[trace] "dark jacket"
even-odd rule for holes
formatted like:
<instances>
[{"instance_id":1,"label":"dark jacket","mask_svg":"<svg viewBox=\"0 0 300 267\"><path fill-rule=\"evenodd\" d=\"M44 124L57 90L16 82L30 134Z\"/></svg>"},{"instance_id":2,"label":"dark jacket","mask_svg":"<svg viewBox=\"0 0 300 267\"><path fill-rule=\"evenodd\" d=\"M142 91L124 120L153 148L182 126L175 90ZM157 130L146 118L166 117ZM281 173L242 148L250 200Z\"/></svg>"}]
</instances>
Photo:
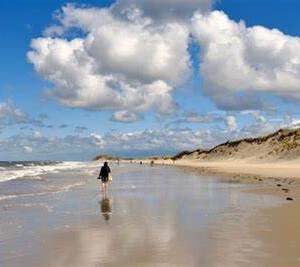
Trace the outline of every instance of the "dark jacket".
<instances>
[{"instance_id":1,"label":"dark jacket","mask_svg":"<svg viewBox=\"0 0 300 267\"><path fill-rule=\"evenodd\" d=\"M111 172L109 166L102 166L100 172L99 177L108 177L110 172Z\"/></svg>"}]
</instances>

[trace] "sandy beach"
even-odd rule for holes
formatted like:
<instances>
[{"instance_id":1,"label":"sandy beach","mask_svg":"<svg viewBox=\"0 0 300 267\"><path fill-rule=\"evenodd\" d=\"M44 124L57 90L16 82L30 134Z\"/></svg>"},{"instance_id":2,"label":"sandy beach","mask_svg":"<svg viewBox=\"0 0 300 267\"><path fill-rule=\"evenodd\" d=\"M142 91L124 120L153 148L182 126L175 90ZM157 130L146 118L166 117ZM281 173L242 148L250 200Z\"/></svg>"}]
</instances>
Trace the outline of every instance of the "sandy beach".
<instances>
[{"instance_id":1,"label":"sandy beach","mask_svg":"<svg viewBox=\"0 0 300 267\"><path fill-rule=\"evenodd\" d=\"M300 179L300 160L286 161L273 161L237 160L207 161L188 159L182 159L174 161L169 159L164 160L160 159L158 160L154 160L155 164L187 167L194 168L205 173L210 173L208 174L217 173L225 175L229 174L230 176L239 174L249 176L247 175L252 175L264 177L296 179ZM135 160L136 163L142 161L143 163L150 164L151 160L147 159L142 159L138 160Z\"/></svg>"},{"instance_id":2,"label":"sandy beach","mask_svg":"<svg viewBox=\"0 0 300 267\"><path fill-rule=\"evenodd\" d=\"M65 169L58 173L39 175L39 179L5 181L3 185L7 188L26 185L35 188L35 192L28 194L14 195L14 198L4 197L0 200L1 214L0 265L5 267L18 266L49 266L53 267L72 266L150 266L164 267L187 266L195 267L201 264L208 267L228 266L295 267L300 265L299 205L296 182L292 179L260 177L230 173L222 175L220 170L207 169L203 166L188 166L187 162L168 166L168 162L152 167L145 160L142 165L135 163L112 164L115 179L106 196L101 193L99 183L96 177L100 163L80 163L71 170ZM287 201L286 196L292 196L295 201ZM286 187L291 191L287 193L281 190ZM36 184L42 187L36 192Z\"/></svg>"},{"instance_id":3,"label":"sandy beach","mask_svg":"<svg viewBox=\"0 0 300 267\"><path fill-rule=\"evenodd\" d=\"M268 260L261 266L280 267L284 266L287 267L300 266L300 227L300 217L299 213L300 207L300 161L296 160L287 162L282 161L264 162L235 160L219 161L202 161L189 159L187 160L179 160L175 161L169 160L159 160L154 162L160 165L170 165L179 167L205 176L216 175L223 177L224 180L240 184L258 184L258 188L247 190L259 196L274 195L286 201L284 204L273 208L261 209L256 216L257 221L262 218L269 223L270 229L266 230L263 226L258 223L254 223L253 227L253 231L258 238L269 244L268 250L269 256ZM151 161L145 161L147 164Z\"/></svg>"},{"instance_id":4,"label":"sandy beach","mask_svg":"<svg viewBox=\"0 0 300 267\"><path fill-rule=\"evenodd\" d=\"M239 160L223 161L211 161L203 162L195 160L176 160L176 165L180 166L184 166L193 167L211 172L222 173L248 175L253 175L265 177L282 178L300 179L300 161L296 161L282 162L283 161L267 162L262 161L260 162L252 162ZM170 161L169 164L173 164Z\"/></svg>"}]
</instances>

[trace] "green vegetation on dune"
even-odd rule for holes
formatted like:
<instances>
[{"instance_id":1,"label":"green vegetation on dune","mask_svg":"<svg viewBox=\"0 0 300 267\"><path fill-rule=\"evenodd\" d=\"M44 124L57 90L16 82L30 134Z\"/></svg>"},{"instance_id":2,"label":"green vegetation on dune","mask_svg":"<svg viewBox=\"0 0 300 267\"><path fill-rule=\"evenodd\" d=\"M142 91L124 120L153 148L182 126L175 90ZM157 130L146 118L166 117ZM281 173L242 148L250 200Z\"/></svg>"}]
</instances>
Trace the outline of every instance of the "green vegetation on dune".
<instances>
[{"instance_id":1,"label":"green vegetation on dune","mask_svg":"<svg viewBox=\"0 0 300 267\"><path fill-rule=\"evenodd\" d=\"M120 158L115 156L109 155L105 155L106 154L102 155L99 155L95 157L92 159L93 161L104 160L110 160L108 161L115 160L120 160Z\"/></svg>"}]
</instances>

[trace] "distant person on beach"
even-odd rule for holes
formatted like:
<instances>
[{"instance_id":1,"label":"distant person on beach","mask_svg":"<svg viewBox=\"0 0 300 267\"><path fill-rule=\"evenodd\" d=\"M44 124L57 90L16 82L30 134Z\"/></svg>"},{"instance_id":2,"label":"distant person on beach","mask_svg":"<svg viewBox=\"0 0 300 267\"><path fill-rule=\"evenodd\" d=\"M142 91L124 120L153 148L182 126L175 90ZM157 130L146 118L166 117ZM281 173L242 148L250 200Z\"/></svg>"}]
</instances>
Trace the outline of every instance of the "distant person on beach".
<instances>
[{"instance_id":1,"label":"distant person on beach","mask_svg":"<svg viewBox=\"0 0 300 267\"><path fill-rule=\"evenodd\" d=\"M109 175L111 172L110 168L109 167L107 162L104 162L104 164L101 168L98 179L101 179L102 183L102 189L104 193L107 191L107 185L109 181Z\"/></svg>"}]
</instances>

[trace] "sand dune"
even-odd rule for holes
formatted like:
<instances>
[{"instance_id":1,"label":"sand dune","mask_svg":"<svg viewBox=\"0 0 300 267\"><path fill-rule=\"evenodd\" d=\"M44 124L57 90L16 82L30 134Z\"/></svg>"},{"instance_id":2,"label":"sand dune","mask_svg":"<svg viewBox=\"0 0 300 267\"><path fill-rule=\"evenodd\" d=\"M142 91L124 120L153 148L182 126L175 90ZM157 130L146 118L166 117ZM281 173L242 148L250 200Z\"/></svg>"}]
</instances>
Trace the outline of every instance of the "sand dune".
<instances>
[{"instance_id":1,"label":"sand dune","mask_svg":"<svg viewBox=\"0 0 300 267\"><path fill-rule=\"evenodd\" d=\"M182 152L175 156L174 159L188 159L211 160L215 161L220 160L244 160L257 162L262 160L269 161L288 161L298 159L300 159L300 128L298 129L282 129L272 134L265 136L253 138L248 138L235 141L229 141L219 145L209 150L204 150L200 149L189 152Z\"/></svg>"},{"instance_id":2,"label":"sand dune","mask_svg":"<svg viewBox=\"0 0 300 267\"><path fill-rule=\"evenodd\" d=\"M203 150L199 149L191 152L182 152L172 158L171 162L177 165L183 166L194 167L210 172L218 172L233 174L248 174L271 177L282 178L300 178L300 129L286 130L282 129L274 133L266 136L227 142L219 145L209 150Z\"/></svg>"},{"instance_id":3,"label":"sand dune","mask_svg":"<svg viewBox=\"0 0 300 267\"><path fill-rule=\"evenodd\" d=\"M275 178L300 178L300 128L296 129L283 129L279 130L274 133L264 136L252 138L247 138L235 141L229 141L207 150L199 149L192 151L185 151L178 154L173 157L158 157L130 160L120 160L127 162L140 163L141 160L144 164L149 164L153 161L157 164L166 164L173 165L196 168L203 173L213 174L211 173L237 175L252 175Z\"/></svg>"}]
</instances>

